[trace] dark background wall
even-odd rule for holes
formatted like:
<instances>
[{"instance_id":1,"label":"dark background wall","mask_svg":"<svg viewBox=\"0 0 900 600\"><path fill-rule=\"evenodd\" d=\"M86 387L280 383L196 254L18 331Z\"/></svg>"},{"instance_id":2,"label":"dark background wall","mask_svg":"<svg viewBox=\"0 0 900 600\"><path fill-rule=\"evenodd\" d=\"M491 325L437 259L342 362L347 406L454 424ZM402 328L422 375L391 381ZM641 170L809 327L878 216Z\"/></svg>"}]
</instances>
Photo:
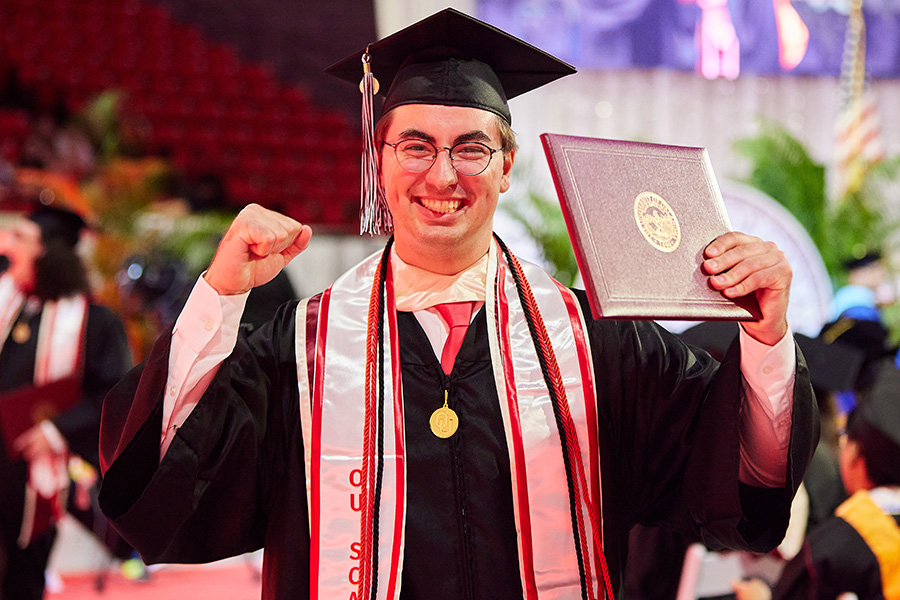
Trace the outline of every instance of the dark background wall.
<instances>
[{"instance_id":1,"label":"dark background wall","mask_svg":"<svg viewBox=\"0 0 900 600\"><path fill-rule=\"evenodd\" d=\"M232 44L242 58L263 63L283 82L301 84L318 104L342 109L354 120L359 120L360 104L359 92L351 85L322 72L326 67L376 40L373 0L153 0L167 7L178 20L197 25L213 40Z\"/></svg>"}]
</instances>

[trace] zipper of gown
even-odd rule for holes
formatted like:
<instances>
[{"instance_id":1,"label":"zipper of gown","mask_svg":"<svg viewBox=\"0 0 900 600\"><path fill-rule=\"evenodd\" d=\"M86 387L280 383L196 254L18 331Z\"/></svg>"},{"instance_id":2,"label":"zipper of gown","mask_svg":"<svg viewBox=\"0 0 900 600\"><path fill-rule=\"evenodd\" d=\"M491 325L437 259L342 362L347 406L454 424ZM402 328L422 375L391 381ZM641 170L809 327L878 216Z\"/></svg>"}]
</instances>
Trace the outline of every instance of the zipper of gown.
<instances>
[{"instance_id":1,"label":"zipper of gown","mask_svg":"<svg viewBox=\"0 0 900 600\"><path fill-rule=\"evenodd\" d=\"M456 509L463 549L463 554L460 567L462 571L461 576L463 587L464 599L475 599L474 582L472 578L471 551L470 553L471 536L466 509L466 492L463 469L459 447L458 431L449 438L453 474L456 493ZM444 398L450 408L455 410L450 402L452 395L451 375L442 374Z\"/></svg>"}]
</instances>

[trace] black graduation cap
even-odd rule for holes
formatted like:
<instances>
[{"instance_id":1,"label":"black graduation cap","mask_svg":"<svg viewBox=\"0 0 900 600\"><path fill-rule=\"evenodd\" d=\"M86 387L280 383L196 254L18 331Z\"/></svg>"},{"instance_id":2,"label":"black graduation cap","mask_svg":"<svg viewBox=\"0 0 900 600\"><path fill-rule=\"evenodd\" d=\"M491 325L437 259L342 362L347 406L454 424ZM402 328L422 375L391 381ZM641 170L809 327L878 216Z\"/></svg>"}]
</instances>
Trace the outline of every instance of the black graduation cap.
<instances>
[{"instance_id":1,"label":"black graduation cap","mask_svg":"<svg viewBox=\"0 0 900 600\"><path fill-rule=\"evenodd\" d=\"M42 239L45 244L50 241L59 241L71 248L75 248L79 241L81 232L88 226L80 215L68 209L52 206L41 206L26 217L40 226Z\"/></svg>"},{"instance_id":2,"label":"black graduation cap","mask_svg":"<svg viewBox=\"0 0 900 600\"><path fill-rule=\"evenodd\" d=\"M386 91L383 112L404 104L432 104L481 108L495 113L512 123L507 100L575 72L574 67L531 45L495 27L449 7L375 43L328 68L327 72L357 85L363 74L362 58L368 52L371 70Z\"/></svg>"},{"instance_id":3,"label":"black graduation cap","mask_svg":"<svg viewBox=\"0 0 900 600\"><path fill-rule=\"evenodd\" d=\"M845 391L854 389L858 378L865 362L865 354L858 349L841 344L829 344L820 337L812 338L796 332L795 338L807 362L812 383L818 389L832 391Z\"/></svg>"},{"instance_id":4,"label":"black graduation cap","mask_svg":"<svg viewBox=\"0 0 900 600\"><path fill-rule=\"evenodd\" d=\"M848 270L858 269L880 261L882 258L881 252L877 250L871 250L866 252L863 256L855 256L844 261L844 267Z\"/></svg>"},{"instance_id":5,"label":"black graduation cap","mask_svg":"<svg viewBox=\"0 0 900 600\"><path fill-rule=\"evenodd\" d=\"M383 114L403 104L429 104L480 108L495 113L512 124L507 100L576 71L574 67L531 45L499 29L453 9L448 8L368 46L325 70L331 74L360 86L362 93L363 152L361 198L361 233L377 234L388 233L393 229L391 217L384 194L378 182L378 152L374 140L373 96L379 92L378 77L386 90Z\"/></svg>"},{"instance_id":6,"label":"black graduation cap","mask_svg":"<svg viewBox=\"0 0 900 600\"><path fill-rule=\"evenodd\" d=\"M833 347L853 350L863 358L860 366L858 376L851 387L844 389L864 390L870 386L876 374L880 362L895 353L898 349L890 343L888 330L881 322L864 319L856 319L847 316L843 316L824 325L819 337Z\"/></svg>"},{"instance_id":7,"label":"black graduation cap","mask_svg":"<svg viewBox=\"0 0 900 600\"><path fill-rule=\"evenodd\" d=\"M808 365L811 381L817 389L829 391L841 391L853 389L865 359L864 354L857 349L839 344L830 344L819 338L812 338L796 332L794 337ZM720 361L738 333L738 326L735 322L719 321L701 322L678 335L687 343L705 350Z\"/></svg>"},{"instance_id":8,"label":"black graduation cap","mask_svg":"<svg viewBox=\"0 0 900 600\"><path fill-rule=\"evenodd\" d=\"M867 467L872 478L883 484L900 484L900 370L892 362L885 362L879 371L870 392L848 418L847 429L849 436L862 444Z\"/></svg>"}]
</instances>

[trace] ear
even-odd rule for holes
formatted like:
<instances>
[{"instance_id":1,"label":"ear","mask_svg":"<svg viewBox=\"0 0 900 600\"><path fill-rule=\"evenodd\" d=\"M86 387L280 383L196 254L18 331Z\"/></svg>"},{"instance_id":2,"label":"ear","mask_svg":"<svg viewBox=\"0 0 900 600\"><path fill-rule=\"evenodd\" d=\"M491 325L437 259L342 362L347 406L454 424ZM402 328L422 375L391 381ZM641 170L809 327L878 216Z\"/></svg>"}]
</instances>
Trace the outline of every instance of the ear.
<instances>
[{"instance_id":1,"label":"ear","mask_svg":"<svg viewBox=\"0 0 900 600\"><path fill-rule=\"evenodd\" d=\"M515 158L516 150L502 153L504 157L503 162L503 167L500 185L500 192L503 193L509 189L510 185L510 177Z\"/></svg>"}]
</instances>

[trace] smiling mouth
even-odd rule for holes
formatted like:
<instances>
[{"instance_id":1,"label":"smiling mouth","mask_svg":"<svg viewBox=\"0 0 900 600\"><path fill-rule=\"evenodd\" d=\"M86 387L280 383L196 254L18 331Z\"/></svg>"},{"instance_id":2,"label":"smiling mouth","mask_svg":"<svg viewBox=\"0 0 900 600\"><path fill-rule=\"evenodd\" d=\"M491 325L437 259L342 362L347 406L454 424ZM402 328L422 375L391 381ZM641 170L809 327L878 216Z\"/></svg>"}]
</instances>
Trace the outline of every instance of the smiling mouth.
<instances>
[{"instance_id":1,"label":"smiling mouth","mask_svg":"<svg viewBox=\"0 0 900 600\"><path fill-rule=\"evenodd\" d=\"M422 206L433 212L444 214L448 214L458 211L462 205L462 201L458 200L443 201L427 199L420 199L419 202Z\"/></svg>"}]
</instances>

